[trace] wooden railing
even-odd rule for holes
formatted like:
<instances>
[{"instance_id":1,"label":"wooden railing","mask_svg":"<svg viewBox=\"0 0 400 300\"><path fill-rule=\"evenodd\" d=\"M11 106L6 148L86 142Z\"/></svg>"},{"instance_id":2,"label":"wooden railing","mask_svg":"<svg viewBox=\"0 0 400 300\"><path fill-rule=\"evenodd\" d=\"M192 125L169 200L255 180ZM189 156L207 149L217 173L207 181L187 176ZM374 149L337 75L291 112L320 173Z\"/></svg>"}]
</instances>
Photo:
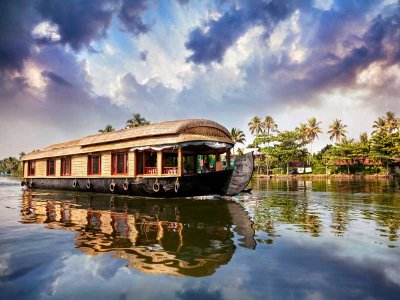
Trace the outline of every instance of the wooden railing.
<instances>
[{"instance_id":1,"label":"wooden railing","mask_svg":"<svg viewBox=\"0 0 400 300\"><path fill-rule=\"evenodd\" d=\"M145 167L144 170L144 174L148 175L152 174L150 175L156 175L157 173L157 167Z\"/></svg>"},{"instance_id":2,"label":"wooden railing","mask_svg":"<svg viewBox=\"0 0 400 300\"><path fill-rule=\"evenodd\" d=\"M177 174L178 172L178 168L176 167L163 167L163 174Z\"/></svg>"}]
</instances>

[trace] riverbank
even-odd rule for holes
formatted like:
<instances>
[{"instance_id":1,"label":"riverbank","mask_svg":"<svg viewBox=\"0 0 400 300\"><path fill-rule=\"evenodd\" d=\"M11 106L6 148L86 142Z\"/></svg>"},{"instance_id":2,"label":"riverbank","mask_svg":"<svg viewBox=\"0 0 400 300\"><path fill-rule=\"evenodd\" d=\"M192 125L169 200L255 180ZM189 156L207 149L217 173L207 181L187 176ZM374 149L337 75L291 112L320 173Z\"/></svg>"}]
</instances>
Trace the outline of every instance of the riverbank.
<instances>
[{"instance_id":1,"label":"riverbank","mask_svg":"<svg viewBox=\"0 0 400 300\"><path fill-rule=\"evenodd\" d=\"M276 174L272 175L260 174L253 174L253 178L276 179L302 179L307 180L330 179L392 179L396 176L392 174L298 174L294 175L290 174Z\"/></svg>"}]
</instances>

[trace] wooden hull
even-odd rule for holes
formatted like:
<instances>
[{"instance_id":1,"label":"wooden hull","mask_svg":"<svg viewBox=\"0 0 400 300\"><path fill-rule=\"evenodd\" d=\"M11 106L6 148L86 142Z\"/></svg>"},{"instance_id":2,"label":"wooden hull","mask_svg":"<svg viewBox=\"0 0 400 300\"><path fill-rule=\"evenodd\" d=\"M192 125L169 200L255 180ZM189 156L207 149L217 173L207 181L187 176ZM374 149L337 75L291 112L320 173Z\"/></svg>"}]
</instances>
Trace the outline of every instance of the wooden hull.
<instances>
[{"instance_id":1,"label":"wooden hull","mask_svg":"<svg viewBox=\"0 0 400 300\"><path fill-rule=\"evenodd\" d=\"M235 162L235 171L228 170L190 175L186 175L182 177L134 178L130 177L122 178L109 177L103 178L75 178L71 177L51 178L28 178L21 183L31 189L50 189L100 193L109 193L125 195L155 197L164 198L197 196L218 194L219 195L234 195L239 193L245 189L252 175L253 169L253 157L251 153L239 157Z\"/></svg>"}]
</instances>

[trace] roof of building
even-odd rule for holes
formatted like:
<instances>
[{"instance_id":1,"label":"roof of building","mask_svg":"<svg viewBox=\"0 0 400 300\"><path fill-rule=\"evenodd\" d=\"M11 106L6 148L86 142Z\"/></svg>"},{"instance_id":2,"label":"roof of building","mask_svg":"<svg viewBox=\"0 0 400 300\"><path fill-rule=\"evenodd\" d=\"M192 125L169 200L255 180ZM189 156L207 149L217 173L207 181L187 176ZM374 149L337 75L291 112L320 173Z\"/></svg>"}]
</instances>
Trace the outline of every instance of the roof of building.
<instances>
[{"instance_id":1,"label":"roof of building","mask_svg":"<svg viewBox=\"0 0 400 300\"><path fill-rule=\"evenodd\" d=\"M190 119L186 120L170 121L110 132L91 135L82 138L55 144L45 147L42 151L32 152L22 157L22 160L28 160L77 154L120 149L145 146L155 145L177 144L192 141L210 141L234 144L227 129L221 125L213 121L202 119Z\"/></svg>"}]
</instances>

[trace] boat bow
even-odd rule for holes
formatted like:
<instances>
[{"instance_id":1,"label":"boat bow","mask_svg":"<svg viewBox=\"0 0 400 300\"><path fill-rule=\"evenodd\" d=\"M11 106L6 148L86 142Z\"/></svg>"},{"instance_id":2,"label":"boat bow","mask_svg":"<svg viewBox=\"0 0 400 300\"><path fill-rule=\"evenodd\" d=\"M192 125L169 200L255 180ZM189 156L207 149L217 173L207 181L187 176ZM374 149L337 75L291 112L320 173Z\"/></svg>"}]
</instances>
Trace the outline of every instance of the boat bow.
<instances>
[{"instance_id":1,"label":"boat bow","mask_svg":"<svg viewBox=\"0 0 400 300\"><path fill-rule=\"evenodd\" d=\"M249 182L252 176L254 168L254 163L253 152L252 152L236 157L234 164L235 168L232 173L228 180L225 190L225 194L229 196L235 195L241 192L245 189Z\"/></svg>"}]
</instances>

